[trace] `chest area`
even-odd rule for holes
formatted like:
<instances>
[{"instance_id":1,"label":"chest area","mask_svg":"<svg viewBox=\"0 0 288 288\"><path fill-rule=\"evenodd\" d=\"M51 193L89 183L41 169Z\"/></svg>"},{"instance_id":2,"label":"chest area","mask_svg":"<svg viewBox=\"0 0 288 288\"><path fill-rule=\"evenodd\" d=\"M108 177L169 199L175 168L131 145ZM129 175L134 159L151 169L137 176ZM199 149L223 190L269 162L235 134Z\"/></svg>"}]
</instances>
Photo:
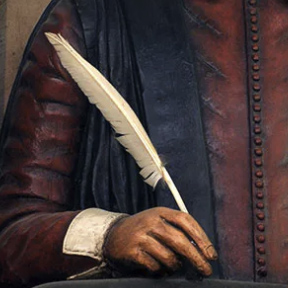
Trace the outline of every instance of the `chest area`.
<instances>
[{"instance_id":1,"label":"chest area","mask_svg":"<svg viewBox=\"0 0 288 288\"><path fill-rule=\"evenodd\" d=\"M279 117L285 117L287 106L287 98L284 92L287 87L288 41L288 2L277 0L266 1L254 0L211 1L183 0L184 15L191 46L195 55L199 87L204 108L230 122L240 113L248 113L253 109L256 115L261 109L268 109L263 114L270 113L273 105L278 105ZM255 123L259 122L259 117L254 118Z\"/></svg>"},{"instance_id":2,"label":"chest area","mask_svg":"<svg viewBox=\"0 0 288 288\"><path fill-rule=\"evenodd\" d=\"M212 1L184 0L183 7L191 45L195 55L198 89L201 100L206 141L214 187L216 223L218 231L220 249L223 257L224 274L234 277L233 271L238 270L243 278L253 277L258 281L287 281L285 268L288 257L286 246L288 231L287 197L288 177L287 165L288 155L288 67L288 4L284 1L272 0ZM252 277L249 271L255 271ZM237 214L234 209L239 209Z\"/></svg>"}]
</instances>

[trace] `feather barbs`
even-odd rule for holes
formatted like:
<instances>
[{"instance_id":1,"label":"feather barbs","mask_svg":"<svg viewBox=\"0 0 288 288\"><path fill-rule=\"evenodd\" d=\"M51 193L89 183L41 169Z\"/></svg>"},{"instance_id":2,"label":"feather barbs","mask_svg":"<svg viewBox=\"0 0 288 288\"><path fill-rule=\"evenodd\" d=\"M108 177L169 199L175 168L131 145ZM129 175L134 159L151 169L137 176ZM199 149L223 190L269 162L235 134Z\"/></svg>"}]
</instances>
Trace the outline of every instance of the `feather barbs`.
<instances>
[{"instance_id":1,"label":"feather barbs","mask_svg":"<svg viewBox=\"0 0 288 288\"><path fill-rule=\"evenodd\" d=\"M101 112L106 120L111 124L115 131L120 136L116 138L120 144L124 146L126 150L135 160L137 164L141 169L140 173L146 183L155 188L160 179L163 179L170 189L179 207L182 211L187 212L185 205L181 197L150 139L136 114L125 100L101 73L81 56L62 36L51 33L45 33L49 41L55 48L63 65L78 85L79 87L88 98L91 104L95 104Z\"/></svg>"}]
</instances>

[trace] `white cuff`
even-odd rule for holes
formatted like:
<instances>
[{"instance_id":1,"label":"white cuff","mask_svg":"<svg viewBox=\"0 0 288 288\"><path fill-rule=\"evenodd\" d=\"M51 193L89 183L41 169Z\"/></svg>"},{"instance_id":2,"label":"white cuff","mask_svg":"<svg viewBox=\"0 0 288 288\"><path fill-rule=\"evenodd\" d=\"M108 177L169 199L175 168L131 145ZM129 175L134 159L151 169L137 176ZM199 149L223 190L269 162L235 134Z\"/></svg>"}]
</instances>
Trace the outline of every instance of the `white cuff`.
<instances>
[{"instance_id":1,"label":"white cuff","mask_svg":"<svg viewBox=\"0 0 288 288\"><path fill-rule=\"evenodd\" d=\"M113 222L128 215L126 214L114 213L99 209L95 208L91 208L83 211L76 216L71 223L66 233L63 245L63 253L65 254L91 257L99 262L99 266L92 269L98 270L102 270L105 265L103 262L103 246L106 235ZM70 278L74 278L73 276Z\"/></svg>"}]
</instances>

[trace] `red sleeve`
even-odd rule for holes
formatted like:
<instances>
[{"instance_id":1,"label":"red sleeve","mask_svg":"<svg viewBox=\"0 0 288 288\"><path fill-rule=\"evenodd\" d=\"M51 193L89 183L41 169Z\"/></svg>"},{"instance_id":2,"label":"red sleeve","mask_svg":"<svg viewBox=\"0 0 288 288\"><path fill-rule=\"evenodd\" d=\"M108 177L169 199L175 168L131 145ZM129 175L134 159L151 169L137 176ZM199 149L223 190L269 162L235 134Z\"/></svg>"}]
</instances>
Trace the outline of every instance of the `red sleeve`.
<instances>
[{"instance_id":1,"label":"red sleeve","mask_svg":"<svg viewBox=\"0 0 288 288\"><path fill-rule=\"evenodd\" d=\"M33 41L16 90L8 117L8 132L5 139L2 154L2 164L0 178L0 283L8 283L8 287L18 286L23 287L30 286L40 283L64 279L68 276L82 272L98 264L94 260L86 257L68 256L62 253L63 240L68 227L72 220L79 212L71 211L74 191L73 174L77 157L81 135L87 110L87 101L68 74L61 66L55 52L44 36L44 32L48 31L61 34L83 55L85 51L81 25L76 9L70 1L65 0L58 3L40 28Z\"/></svg>"}]
</instances>

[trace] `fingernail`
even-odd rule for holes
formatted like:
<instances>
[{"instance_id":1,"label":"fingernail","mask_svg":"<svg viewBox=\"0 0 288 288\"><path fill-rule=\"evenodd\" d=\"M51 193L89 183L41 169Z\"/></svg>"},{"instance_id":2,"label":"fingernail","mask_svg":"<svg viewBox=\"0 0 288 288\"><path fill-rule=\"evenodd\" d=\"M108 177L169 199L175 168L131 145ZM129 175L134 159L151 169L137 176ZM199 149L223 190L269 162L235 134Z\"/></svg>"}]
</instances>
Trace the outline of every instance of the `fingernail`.
<instances>
[{"instance_id":1,"label":"fingernail","mask_svg":"<svg viewBox=\"0 0 288 288\"><path fill-rule=\"evenodd\" d=\"M209 259L213 260L217 260L218 256L218 255L213 246L209 246L211 247L208 247L206 251L209 258Z\"/></svg>"}]
</instances>

